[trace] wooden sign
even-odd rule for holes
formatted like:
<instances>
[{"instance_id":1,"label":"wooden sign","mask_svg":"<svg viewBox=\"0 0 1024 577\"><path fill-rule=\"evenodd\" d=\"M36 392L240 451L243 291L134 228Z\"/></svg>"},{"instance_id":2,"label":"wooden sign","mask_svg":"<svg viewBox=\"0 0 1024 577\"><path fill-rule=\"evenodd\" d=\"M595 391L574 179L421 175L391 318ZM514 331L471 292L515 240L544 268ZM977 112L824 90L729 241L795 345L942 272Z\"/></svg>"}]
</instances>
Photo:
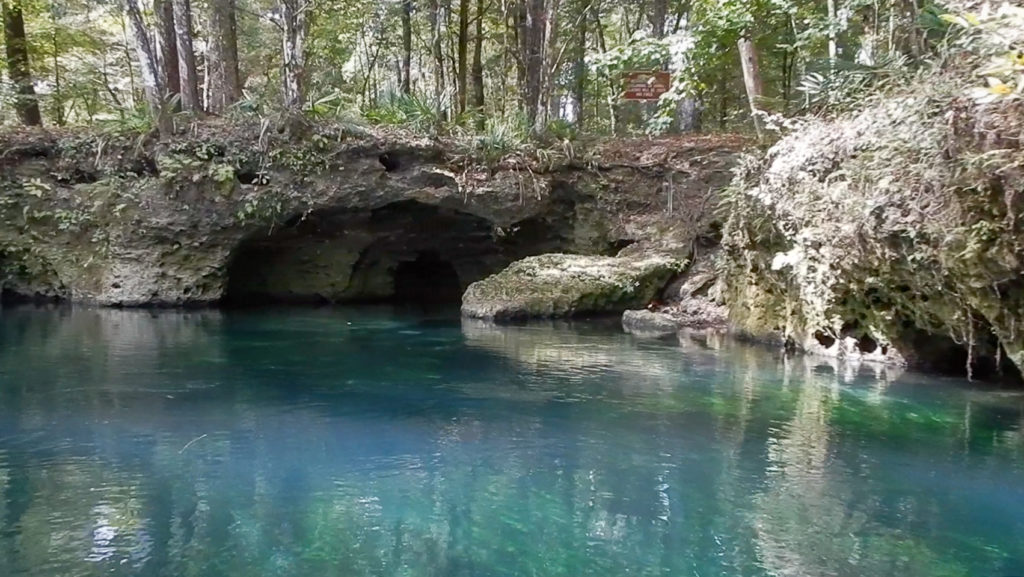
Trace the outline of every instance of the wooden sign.
<instances>
[{"instance_id":1,"label":"wooden sign","mask_svg":"<svg viewBox=\"0 0 1024 577\"><path fill-rule=\"evenodd\" d=\"M628 100L657 100L663 94L669 91L671 84L671 77L669 72L663 71L630 71L625 73L625 88L623 99Z\"/></svg>"}]
</instances>

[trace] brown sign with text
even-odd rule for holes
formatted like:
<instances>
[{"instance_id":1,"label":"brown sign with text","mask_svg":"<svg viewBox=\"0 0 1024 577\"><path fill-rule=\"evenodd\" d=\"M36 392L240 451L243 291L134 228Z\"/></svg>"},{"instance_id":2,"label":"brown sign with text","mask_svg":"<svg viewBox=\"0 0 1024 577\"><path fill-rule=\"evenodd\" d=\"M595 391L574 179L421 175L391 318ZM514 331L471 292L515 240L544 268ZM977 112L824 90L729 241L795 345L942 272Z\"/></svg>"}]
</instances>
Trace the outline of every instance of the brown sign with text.
<instances>
[{"instance_id":1,"label":"brown sign with text","mask_svg":"<svg viewBox=\"0 0 1024 577\"><path fill-rule=\"evenodd\" d=\"M663 94L669 91L671 83L671 77L669 72L661 71L630 71L625 74L625 89L623 97L626 100L657 100Z\"/></svg>"}]
</instances>

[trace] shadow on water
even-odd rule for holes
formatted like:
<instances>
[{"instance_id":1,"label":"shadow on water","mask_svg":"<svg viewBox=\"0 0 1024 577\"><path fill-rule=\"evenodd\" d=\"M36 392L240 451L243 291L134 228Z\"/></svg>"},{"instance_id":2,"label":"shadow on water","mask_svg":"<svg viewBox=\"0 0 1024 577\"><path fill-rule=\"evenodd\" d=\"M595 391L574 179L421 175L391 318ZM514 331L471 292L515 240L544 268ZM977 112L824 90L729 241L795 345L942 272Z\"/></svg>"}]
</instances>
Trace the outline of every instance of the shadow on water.
<instances>
[{"instance_id":1,"label":"shadow on water","mask_svg":"<svg viewBox=\"0 0 1024 577\"><path fill-rule=\"evenodd\" d=\"M176 312L4 309L0 317L0 574L22 577L67 576L431 575L470 576L671 574L880 576L1011 575L1024 573L1024 397L890 369L786 358L722 338L640 341L600 323L549 323L507 328L459 319L450 313L378 308Z\"/></svg>"}]
</instances>

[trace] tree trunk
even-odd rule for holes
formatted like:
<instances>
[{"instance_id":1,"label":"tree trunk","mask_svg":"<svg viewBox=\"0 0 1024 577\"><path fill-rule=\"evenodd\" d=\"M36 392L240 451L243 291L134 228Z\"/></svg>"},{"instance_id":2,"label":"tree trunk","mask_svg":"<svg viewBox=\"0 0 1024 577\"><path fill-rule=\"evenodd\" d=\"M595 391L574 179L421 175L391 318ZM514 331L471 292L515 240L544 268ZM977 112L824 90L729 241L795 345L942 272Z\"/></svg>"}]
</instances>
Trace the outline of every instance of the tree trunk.
<instances>
[{"instance_id":1,"label":"tree trunk","mask_svg":"<svg viewBox=\"0 0 1024 577\"><path fill-rule=\"evenodd\" d=\"M445 85L446 94L450 94L445 112L445 120L453 120L459 113L459 106L458 99L459 91L458 82L459 78L458 43L458 34L452 23L452 0L442 0L441 7L444 20L444 29L448 32L443 36L447 43L447 50L444 55L446 63L450 65L449 76L450 84Z\"/></svg>"},{"instance_id":2,"label":"tree trunk","mask_svg":"<svg viewBox=\"0 0 1024 577\"><path fill-rule=\"evenodd\" d=\"M239 70L239 63L237 43L236 0L210 0L209 20L210 24L210 47L207 58L207 77L208 81L207 100L209 111L217 114L222 113L241 98L242 94Z\"/></svg>"},{"instance_id":3,"label":"tree trunk","mask_svg":"<svg viewBox=\"0 0 1024 577\"><path fill-rule=\"evenodd\" d=\"M130 23L132 28L137 55L139 61L147 104L157 124L158 129L161 135L167 135L174 131L172 121L163 104L162 95L164 91L159 75L156 56L150 41L149 35L143 19L138 0L124 0Z\"/></svg>"},{"instance_id":4,"label":"tree trunk","mask_svg":"<svg viewBox=\"0 0 1024 577\"><path fill-rule=\"evenodd\" d=\"M485 103L485 93L482 58L483 36L484 0L477 0L473 58L471 74L473 90L473 109L476 116L476 125L478 130L482 131L485 127L484 107Z\"/></svg>"},{"instance_id":5,"label":"tree trunk","mask_svg":"<svg viewBox=\"0 0 1024 577\"><path fill-rule=\"evenodd\" d=\"M60 50L57 31L58 27L58 15L56 6L51 5L50 9L51 21L53 28L51 37L53 54L54 91L53 98L54 121L59 126L63 126L66 120L64 106L64 100L62 88L62 82L59 58Z\"/></svg>"},{"instance_id":6,"label":"tree trunk","mask_svg":"<svg viewBox=\"0 0 1024 577\"><path fill-rule=\"evenodd\" d=\"M608 76L608 95L607 99L608 105L610 129L613 135L617 133L619 122L620 113L619 102L619 90L614 79ZM603 24L600 18L600 11L596 6L592 6L591 12L594 18L595 29L597 34L598 47L603 55L608 52L607 43L605 37Z\"/></svg>"},{"instance_id":7,"label":"tree trunk","mask_svg":"<svg viewBox=\"0 0 1024 577\"><path fill-rule=\"evenodd\" d=\"M129 40L128 33L128 25L124 17L128 10L123 10L119 15L119 20L123 42L122 43L124 49L125 67L127 69L129 80L129 94L132 108L137 107L137 89L134 70L132 65L131 48L135 43ZM111 84L109 80L109 75L107 70L106 61L104 61L103 75L108 91L117 104L120 109L121 103L117 102L117 98L114 92L110 90ZM125 117L123 108L119 113L122 119Z\"/></svg>"},{"instance_id":8,"label":"tree trunk","mask_svg":"<svg viewBox=\"0 0 1024 577\"><path fill-rule=\"evenodd\" d=\"M587 80L586 49L589 16L584 12L578 22L576 49L573 77L573 98L575 110L575 121L578 128L582 130L585 125L585 119L584 106ZM581 10L588 11L589 4L584 0L581 4Z\"/></svg>"},{"instance_id":9,"label":"tree trunk","mask_svg":"<svg viewBox=\"0 0 1024 577\"><path fill-rule=\"evenodd\" d=\"M3 19L6 55L9 77L16 90L15 108L19 121L28 126L38 126L42 124L42 118L32 79L29 56L22 10L16 0L0 0L0 9Z\"/></svg>"},{"instance_id":10,"label":"tree trunk","mask_svg":"<svg viewBox=\"0 0 1024 577\"><path fill-rule=\"evenodd\" d=\"M650 18L652 28L653 36L660 39L665 36L666 23L668 12L668 5L667 0L653 0Z\"/></svg>"},{"instance_id":11,"label":"tree trunk","mask_svg":"<svg viewBox=\"0 0 1024 577\"><path fill-rule=\"evenodd\" d=\"M558 63L556 57L557 51L559 27L558 15L560 0L547 0L544 5L544 23L541 67L541 91L539 96L537 125L534 130L538 133L545 131L548 122L552 116L557 116L557 109L552 104L554 96L554 70ZM551 115L548 111L554 111Z\"/></svg>"},{"instance_id":12,"label":"tree trunk","mask_svg":"<svg viewBox=\"0 0 1024 577\"><path fill-rule=\"evenodd\" d=\"M702 94L693 93L680 98L676 105L675 118L671 126L681 132L699 132L701 128L701 117L703 109ZM691 20L691 3L685 3L678 13L674 33L678 32L683 23L689 29ZM662 17L667 25L668 14L664 14ZM656 4L660 2L665 0L656 0Z\"/></svg>"},{"instance_id":13,"label":"tree trunk","mask_svg":"<svg viewBox=\"0 0 1024 577\"><path fill-rule=\"evenodd\" d=\"M552 53L557 32L557 12L559 0L521 0L518 13L518 24L520 55L523 65L524 78L521 87L523 106L532 130L536 133L542 132L546 124L550 97Z\"/></svg>"},{"instance_id":14,"label":"tree trunk","mask_svg":"<svg viewBox=\"0 0 1024 577\"><path fill-rule=\"evenodd\" d=\"M828 22L828 53L830 65L830 69L834 71L835 64L838 53L838 48L836 30L837 13L835 0L827 0Z\"/></svg>"},{"instance_id":15,"label":"tree trunk","mask_svg":"<svg viewBox=\"0 0 1024 577\"><path fill-rule=\"evenodd\" d=\"M173 96L180 93L180 78L179 63L174 24L174 8L171 0L155 0L153 8L156 22L157 33L156 38L159 49L160 76L165 92L165 97Z\"/></svg>"},{"instance_id":16,"label":"tree trunk","mask_svg":"<svg viewBox=\"0 0 1024 577\"><path fill-rule=\"evenodd\" d=\"M725 131L727 127L730 102L729 99L728 78L724 70L719 72L719 85L718 90L719 94L718 127L720 131Z\"/></svg>"},{"instance_id":17,"label":"tree trunk","mask_svg":"<svg viewBox=\"0 0 1024 577\"><path fill-rule=\"evenodd\" d=\"M470 4L469 0L459 0L459 17L458 38L457 57L458 61L457 72L458 112L463 113L466 109L468 98L468 52L469 18Z\"/></svg>"},{"instance_id":18,"label":"tree trunk","mask_svg":"<svg viewBox=\"0 0 1024 577\"><path fill-rule=\"evenodd\" d=\"M444 106L443 99L445 88L445 65L442 44L442 20L440 0L431 0L430 11L431 39L431 47L434 69L434 104L439 118L443 117Z\"/></svg>"},{"instance_id":19,"label":"tree trunk","mask_svg":"<svg viewBox=\"0 0 1024 577\"><path fill-rule=\"evenodd\" d=\"M757 49L749 35L745 34L738 41L738 45L745 87L752 116L759 141L764 138L762 123L759 113L760 101L763 95L763 87L759 67Z\"/></svg>"},{"instance_id":20,"label":"tree trunk","mask_svg":"<svg viewBox=\"0 0 1024 577\"><path fill-rule=\"evenodd\" d=\"M400 74L401 93L411 95L411 70L412 48L412 27L411 22L413 6L412 0L403 0L402 5L401 23L402 25L402 56Z\"/></svg>"},{"instance_id":21,"label":"tree trunk","mask_svg":"<svg viewBox=\"0 0 1024 577\"><path fill-rule=\"evenodd\" d=\"M180 80L181 84L181 101L183 110L200 112L202 108L199 93L198 77L195 56L193 48L193 32L190 0L173 0L175 33L177 41Z\"/></svg>"},{"instance_id":22,"label":"tree trunk","mask_svg":"<svg viewBox=\"0 0 1024 577\"><path fill-rule=\"evenodd\" d=\"M305 45L309 24L308 11L311 5L309 1L295 0L281 0L283 26L284 98L285 107L292 112L301 112L305 97Z\"/></svg>"}]
</instances>

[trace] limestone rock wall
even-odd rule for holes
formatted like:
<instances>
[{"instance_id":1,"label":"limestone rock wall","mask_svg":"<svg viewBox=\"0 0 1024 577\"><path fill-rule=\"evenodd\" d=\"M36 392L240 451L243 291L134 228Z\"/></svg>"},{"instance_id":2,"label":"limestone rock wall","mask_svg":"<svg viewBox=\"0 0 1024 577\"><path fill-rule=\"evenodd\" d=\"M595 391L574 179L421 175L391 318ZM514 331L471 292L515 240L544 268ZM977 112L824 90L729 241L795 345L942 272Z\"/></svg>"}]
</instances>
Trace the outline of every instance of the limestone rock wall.
<instances>
[{"instance_id":1,"label":"limestone rock wall","mask_svg":"<svg viewBox=\"0 0 1024 577\"><path fill-rule=\"evenodd\" d=\"M862 110L831 121L813 120L777 144L765 158L745 161L737 181L725 197L724 210L729 216L724 231L722 268L733 319L754 332L782 332L794 345L824 354L907 363L922 368L991 373L1024 364L1024 221L1018 216L1024 212L1024 105L1018 98L981 106L965 96L976 78L965 74L935 74L897 94L884 94L867 101Z\"/></svg>"},{"instance_id":2,"label":"limestone rock wall","mask_svg":"<svg viewBox=\"0 0 1024 577\"><path fill-rule=\"evenodd\" d=\"M348 131L345 127L319 126L303 141L288 140L263 126L206 123L187 135L161 142L145 136L74 132L19 131L0 133L0 276L6 296L61 299L118 306L173 306L218 303L233 293L243 299L347 301L394 297L394 276L425 262L449 263L461 288L525 256L549 252L600 255L657 246L666 251L683 251L713 218L708 194L728 181L737 144L696 138L672 149L645 141L607 153L598 146L530 156L523 151L493 163L474 156L472 144L426 140L402 134ZM643 155L659 150L655 159Z\"/></svg>"}]
</instances>

